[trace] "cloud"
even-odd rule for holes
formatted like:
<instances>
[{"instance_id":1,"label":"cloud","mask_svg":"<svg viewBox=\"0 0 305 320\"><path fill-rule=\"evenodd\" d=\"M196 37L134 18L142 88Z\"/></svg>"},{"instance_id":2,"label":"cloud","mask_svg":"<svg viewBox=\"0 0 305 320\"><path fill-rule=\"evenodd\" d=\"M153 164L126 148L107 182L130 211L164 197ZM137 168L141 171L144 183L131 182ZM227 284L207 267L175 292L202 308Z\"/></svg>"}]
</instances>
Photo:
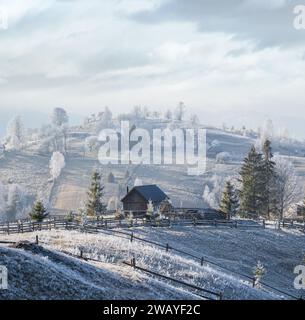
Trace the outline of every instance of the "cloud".
<instances>
[{"instance_id":1,"label":"cloud","mask_svg":"<svg viewBox=\"0 0 305 320\"><path fill-rule=\"evenodd\" d=\"M148 105L161 110L175 106L178 101L183 101L207 123L220 123L232 113L230 120L233 124L240 115L249 115L249 119L259 119L253 115L262 114L271 117L273 113L287 120L293 111L301 117L305 116L303 107L305 79L303 72L305 68L305 44L297 37L304 37L304 33L293 29L293 14L289 7L293 3L282 0L231 0L221 1L169 0L109 0L105 1L91 0L40 0L16 1L7 1L11 6L12 19L8 30L0 33L0 93L1 107L11 109L18 106L26 108L49 109L59 105L65 106L68 111L85 114L98 111L106 105L110 106L114 112L120 112L136 104Z\"/></svg>"},{"instance_id":2,"label":"cloud","mask_svg":"<svg viewBox=\"0 0 305 320\"><path fill-rule=\"evenodd\" d=\"M130 18L142 23L158 24L163 22L174 21L185 21L194 23L200 32L225 32L242 39L250 39L256 42L258 46L285 46L293 44L296 45L304 44L304 34L294 29L293 24L294 17L293 10L294 6L300 3L298 0L293 0L289 1L285 0L227 0L221 1L207 0L203 1L197 0L169 0L155 10L143 11L130 15Z\"/></svg>"}]
</instances>

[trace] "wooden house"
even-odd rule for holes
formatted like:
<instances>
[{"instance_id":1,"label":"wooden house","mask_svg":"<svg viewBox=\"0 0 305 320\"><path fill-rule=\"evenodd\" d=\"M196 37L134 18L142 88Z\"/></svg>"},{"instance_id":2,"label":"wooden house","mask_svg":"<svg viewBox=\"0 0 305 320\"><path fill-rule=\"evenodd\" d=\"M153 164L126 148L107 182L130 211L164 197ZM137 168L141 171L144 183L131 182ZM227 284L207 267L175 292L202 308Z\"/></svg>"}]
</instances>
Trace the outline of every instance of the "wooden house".
<instances>
[{"instance_id":1,"label":"wooden house","mask_svg":"<svg viewBox=\"0 0 305 320\"><path fill-rule=\"evenodd\" d=\"M151 199L153 205L156 210L163 201L170 198L156 185L145 185L143 186L137 186L128 191L125 197L121 200L123 204L123 211L130 211L136 214L144 214L147 210L148 204Z\"/></svg>"}]
</instances>

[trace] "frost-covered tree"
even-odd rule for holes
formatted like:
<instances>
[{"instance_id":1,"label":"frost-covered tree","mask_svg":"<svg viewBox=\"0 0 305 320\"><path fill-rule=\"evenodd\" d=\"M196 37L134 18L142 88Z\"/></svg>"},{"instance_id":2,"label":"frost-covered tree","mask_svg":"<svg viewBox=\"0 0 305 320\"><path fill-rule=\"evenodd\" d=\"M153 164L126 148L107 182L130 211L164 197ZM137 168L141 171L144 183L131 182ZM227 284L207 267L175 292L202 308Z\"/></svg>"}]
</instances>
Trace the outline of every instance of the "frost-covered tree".
<instances>
[{"instance_id":1,"label":"frost-covered tree","mask_svg":"<svg viewBox=\"0 0 305 320\"><path fill-rule=\"evenodd\" d=\"M19 150L22 148L25 138L24 127L22 122L20 116L16 116L8 123L5 140L5 144L8 149L15 150Z\"/></svg>"},{"instance_id":2,"label":"frost-covered tree","mask_svg":"<svg viewBox=\"0 0 305 320\"><path fill-rule=\"evenodd\" d=\"M227 163L231 160L231 156L229 152L221 152L216 155L216 163L222 164Z\"/></svg>"},{"instance_id":3,"label":"frost-covered tree","mask_svg":"<svg viewBox=\"0 0 305 320\"><path fill-rule=\"evenodd\" d=\"M16 221L17 216L18 212L22 209L22 204L24 196L24 192L20 186L16 184L12 184L8 186L7 205L7 220L10 221Z\"/></svg>"},{"instance_id":4,"label":"frost-covered tree","mask_svg":"<svg viewBox=\"0 0 305 320\"><path fill-rule=\"evenodd\" d=\"M104 191L104 187L102 183L102 177L100 173L96 170L95 170L92 175L90 188L89 189L88 193L88 197L86 205L86 212L87 216L98 216L104 214L106 207L104 203L103 204Z\"/></svg>"},{"instance_id":5,"label":"frost-covered tree","mask_svg":"<svg viewBox=\"0 0 305 320\"><path fill-rule=\"evenodd\" d=\"M153 110L152 117L155 119L160 119L161 115L160 112L155 110L154 112Z\"/></svg>"},{"instance_id":6,"label":"frost-covered tree","mask_svg":"<svg viewBox=\"0 0 305 320\"><path fill-rule=\"evenodd\" d=\"M297 205L297 214L298 216L302 216L305 217L305 199L304 197L303 202L301 202L298 204Z\"/></svg>"},{"instance_id":7,"label":"frost-covered tree","mask_svg":"<svg viewBox=\"0 0 305 320\"><path fill-rule=\"evenodd\" d=\"M164 116L165 119L168 120L172 120L173 116L172 111L168 109L165 113Z\"/></svg>"},{"instance_id":8,"label":"frost-covered tree","mask_svg":"<svg viewBox=\"0 0 305 320\"><path fill-rule=\"evenodd\" d=\"M262 148L266 140L272 141L274 137L274 128L272 120L268 119L267 119L261 128L259 128L259 144L261 148Z\"/></svg>"},{"instance_id":9,"label":"frost-covered tree","mask_svg":"<svg viewBox=\"0 0 305 320\"><path fill-rule=\"evenodd\" d=\"M30 204L31 197L26 193L25 188L18 184L14 183L5 186L0 182L0 221L10 222L11 221L15 221L18 219L25 217L28 213L28 208Z\"/></svg>"},{"instance_id":10,"label":"frost-covered tree","mask_svg":"<svg viewBox=\"0 0 305 320\"><path fill-rule=\"evenodd\" d=\"M109 198L107 205L107 210L112 211L116 211L118 207L118 201L119 203L118 197L114 196L113 196Z\"/></svg>"},{"instance_id":11,"label":"frost-covered tree","mask_svg":"<svg viewBox=\"0 0 305 320\"><path fill-rule=\"evenodd\" d=\"M0 181L0 221L5 221L6 219L7 206L6 203L6 190L3 184Z\"/></svg>"},{"instance_id":12,"label":"frost-covered tree","mask_svg":"<svg viewBox=\"0 0 305 320\"><path fill-rule=\"evenodd\" d=\"M96 124L95 130L97 134L101 131L101 130L110 128L112 125L112 117L113 117L112 113L108 107L106 106L103 112L99 114L99 119Z\"/></svg>"},{"instance_id":13,"label":"frost-covered tree","mask_svg":"<svg viewBox=\"0 0 305 320\"><path fill-rule=\"evenodd\" d=\"M185 114L186 108L185 104L182 102L181 101L175 109L174 112L174 119L180 121L182 121Z\"/></svg>"},{"instance_id":14,"label":"frost-covered tree","mask_svg":"<svg viewBox=\"0 0 305 320\"><path fill-rule=\"evenodd\" d=\"M30 214L30 218L35 221L40 222L44 220L49 214L46 209L44 205L41 201L37 201L34 205Z\"/></svg>"},{"instance_id":15,"label":"frost-covered tree","mask_svg":"<svg viewBox=\"0 0 305 320\"><path fill-rule=\"evenodd\" d=\"M93 152L98 150L100 143L99 145L98 137L96 136L90 136L85 139L85 151L88 152Z\"/></svg>"},{"instance_id":16,"label":"frost-covered tree","mask_svg":"<svg viewBox=\"0 0 305 320\"><path fill-rule=\"evenodd\" d=\"M121 208L117 208L116 212L115 213L115 219L118 220L123 220L125 217L124 213L122 212Z\"/></svg>"},{"instance_id":17,"label":"frost-covered tree","mask_svg":"<svg viewBox=\"0 0 305 320\"><path fill-rule=\"evenodd\" d=\"M51 130L53 131L52 136L53 137L55 146L54 151L60 151L60 149L58 145L60 140L62 141L62 151L65 153L67 150L67 144L68 126L69 118L67 112L62 108L55 108L51 116L52 125Z\"/></svg>"},{"instance_id":18,"label":"frost-covered tree","mask_svg":"<svg viewBox=\"0 0 305 320\"><path fill-rule=\"evenodd\" d=\"M221 212L225 215L227 219L230 219L231 217L236 215L238 209L239 203L239 201L234 187L231 183L230 181L227 181L221 198L220 209Z\"/></svg>"},{"instance_id":19,"label":"frost-covered tree","mask_svg":"<svg viewBox=\"0 0 305 320\"><path fill-rule=\"evenodd\" d=\"M65 158L63 154L57 151L55 152L54 152L51 158L49 166L50 168L50 173L54 181L55 180L60 177L60 175L62 171L65 166Z\"/></svg>"},{"instance_id":20,"label":"frost-covered tree","mask_svg":"<svg viewBox=\"0 0 305 320\"><path fill-rule=\"evenodd\" d=\"M300 189L298 186L298 181L295 169L292 163L288 160L280 156L275 156L274 160L276 165L275 166L276 173L275 184L276 189L275 193L277 201L277 213L279 219L283 219L285 211L287 211L296 201L301 195Z\"/></svg>"},{"instance_id":21,"label":"frost-covered tree","mask_svg":"<svg viewBox=\"0 0 305 320\"><path fill-rule=\"evenodd\" d=\"M132 114L135 119L138 119L142 117L142 110L141 106L134 106L133 109Z\"/></svg>"},{"instance_id":22,"label":"frost-covered tree","mask_svg":"<svg viewBox=\"0 0 305 320\"><path fill-rule=\"evenodd\" d=\"M226 179L225 177L217 175L213 175L212 177L207 180L204 186L203 197L204 202L211 208L213 208L218 209L220 206L221 198L224 186Z\"/></svg>"},{"instance_id":23,"label":"frost-covered tree","mask_svg":"<svg viewBox=\"0 0 305 320\"><path fill-rule=\"evenodd\" d=\"M147 208L146 215L148 219L152 219L154 212L154 206L152 200L150 199L147 205Z\"/></svg>"},{"instance_id":24,"label":"frost-covered tree","mask_svg":"<svg viewBox=\"0 0 305 320\"><path fill-rule=\"evenodd\" d=\"M69 118L67 112L62 108L54 108L53 112L51 116L52 124L57 127L61 127L69 122Z\"/></svg>"}]
</instances>

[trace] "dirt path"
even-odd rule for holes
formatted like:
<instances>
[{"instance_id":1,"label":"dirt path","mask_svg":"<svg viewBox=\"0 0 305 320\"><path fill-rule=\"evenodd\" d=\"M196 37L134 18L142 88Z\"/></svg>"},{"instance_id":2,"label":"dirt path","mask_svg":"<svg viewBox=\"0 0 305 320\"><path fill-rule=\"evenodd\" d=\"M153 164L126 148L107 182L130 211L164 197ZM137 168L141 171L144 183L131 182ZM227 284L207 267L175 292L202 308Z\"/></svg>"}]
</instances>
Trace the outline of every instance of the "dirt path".
<instances>
[{"instance_id":1,"label":"dirt path","mask_svg":"<svg viewBox=\"0 0 305 320\"><path fill-rule=\"evenodd\" d=\"M94 168L95 162L89 159L77 158L72 159L67 157L66 161L66 165L60 178L55 184L52 191L50 199L51 198L52 214L66 214L70 211L76 212L82 207L87 195L88 186L90 182L90 176Z\"/></svg>"}]
</instances>

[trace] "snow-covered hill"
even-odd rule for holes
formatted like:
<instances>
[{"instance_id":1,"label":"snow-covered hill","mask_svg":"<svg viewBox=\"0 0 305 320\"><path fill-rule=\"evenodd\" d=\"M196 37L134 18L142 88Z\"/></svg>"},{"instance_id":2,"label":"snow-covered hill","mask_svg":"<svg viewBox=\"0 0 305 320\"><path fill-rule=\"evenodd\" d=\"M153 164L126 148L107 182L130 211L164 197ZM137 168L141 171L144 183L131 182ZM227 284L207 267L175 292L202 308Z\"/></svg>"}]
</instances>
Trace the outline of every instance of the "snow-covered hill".
<instances>
[{"instance_id":1,"label":"snow-covered hill","mask_svg":"<svg viewBox=\"0 0 305 320\"><path fill-rule=\"evenodd\" d=\"M37 144L33 143L29 144L26 149L18 152L9 151L5 156L0 158L0 181L4 184L15 183L21 185L32 198L38 198L49 204L49 209L52 214L67 214L70 210L77 212L83 205L86 198L91 174L94 168L99 167L103 173L105 186L105 203L112 199L116 204L126 194L126 185L132 186L136 178L142 179L143 184L158 184L170 197L174 205L189 207L203 207L207 205L202 197L205 186L213 176L226 177L237 175L242 160L255 140L251 138L213 128L207 128L208 157L206 174L197 177L187 176L187 167L174 165L167 166L153 165L113 165L101 166L98 161L97 152L84 152L85 137L95 134L93 125L88 127L70 127L68 142L68 152L66 156L66 165L60 177L54 184L50 182L49 165L51 154L45 154L36 149ZM305 176L305 158L299 156L302 152L302 148L295 150L292 145L288 151L284 147L273 151L289 155L290 160L295 164L299 176ZM149 119L136 124L150 131L155 128L166 128L170 121ZM217 161L217 155L221 153L226 153L230 156L222 161ZM107 176L111 171L116 179L114 183L107 183ZM189 123L179 122L174 124L179 127L187 127ZM128 169L130 175L128 179L124 178Z\"/></svg>"},{"instance_id":2,"label":"snow-covered hill","mask_svg":"<svg viewBox=\"0 0 305 320\"><path fill-rule=\"evenodd\" d=\"M253 268L258 261L262 262L268 272L262 281L278 289L295 296L301 294L293 288L294 267L300 264L304 255L305 239L304 234L296 231L287 232L268 229L234 229L207 227L176 227L171 229L159 229L143 228L134 230L135 234L145 239L169 245L197 256L202 256L207 261L216 263L226 269L205 262L201 267L199 262L182 254L171 251L167 252L152 245L115 236L111 233L97 235L66 231L43 231L37 233L42 244L47 250L25 252L14 249L0 249L6 255L0 255L0 264L7 264L12 273L11 278L11 290L6 293L7 297L15 295L19 298L30 296L35 291L35 298L79 298L83 295L88 298L125 298L128 291L135 298L145 299L163 297L172 298L185 297L187 294L171 287L162 281L157 283L148 276L123 265L121 261L128 261L135 257L137 265L196 285L217 292L224 292L224 299L286 299L290 297L270 289L252 289L252 282L228 270L252 276ZM94 263L94 267L69 257L54 253L54 250L79 254L82 250L84 256L98 260L103 263ZM34 240L33 233L14 236L2 236L1 239L13 240ZM48 290L50 284L57 283L53 289ZM74 290L72 286L80 288L80 290ZM29 292L31 286L36 289ZM70 282L74 285L67 287ZM25 280L29 273L29 279Z\"/></svg>"},{"instance_id":3,"label":"snow-covered hill","mask_svg":"<svg viewBox=\"0 0 305 320\"><path fill-rule=\"evenodd\" d=\"M195 299L199 297L180 289L150 278L143 274L136 272L131 273L128 267L120 266L115 266L103 263L90 264L60 253L50 250L35 246L26 245L24 250L0 247L0 264L8 267L8 290L0 290L0 300L12 299L23 300L29 299L32 300L98 300L149 299Z\"/></svg>"}]
</instances>

